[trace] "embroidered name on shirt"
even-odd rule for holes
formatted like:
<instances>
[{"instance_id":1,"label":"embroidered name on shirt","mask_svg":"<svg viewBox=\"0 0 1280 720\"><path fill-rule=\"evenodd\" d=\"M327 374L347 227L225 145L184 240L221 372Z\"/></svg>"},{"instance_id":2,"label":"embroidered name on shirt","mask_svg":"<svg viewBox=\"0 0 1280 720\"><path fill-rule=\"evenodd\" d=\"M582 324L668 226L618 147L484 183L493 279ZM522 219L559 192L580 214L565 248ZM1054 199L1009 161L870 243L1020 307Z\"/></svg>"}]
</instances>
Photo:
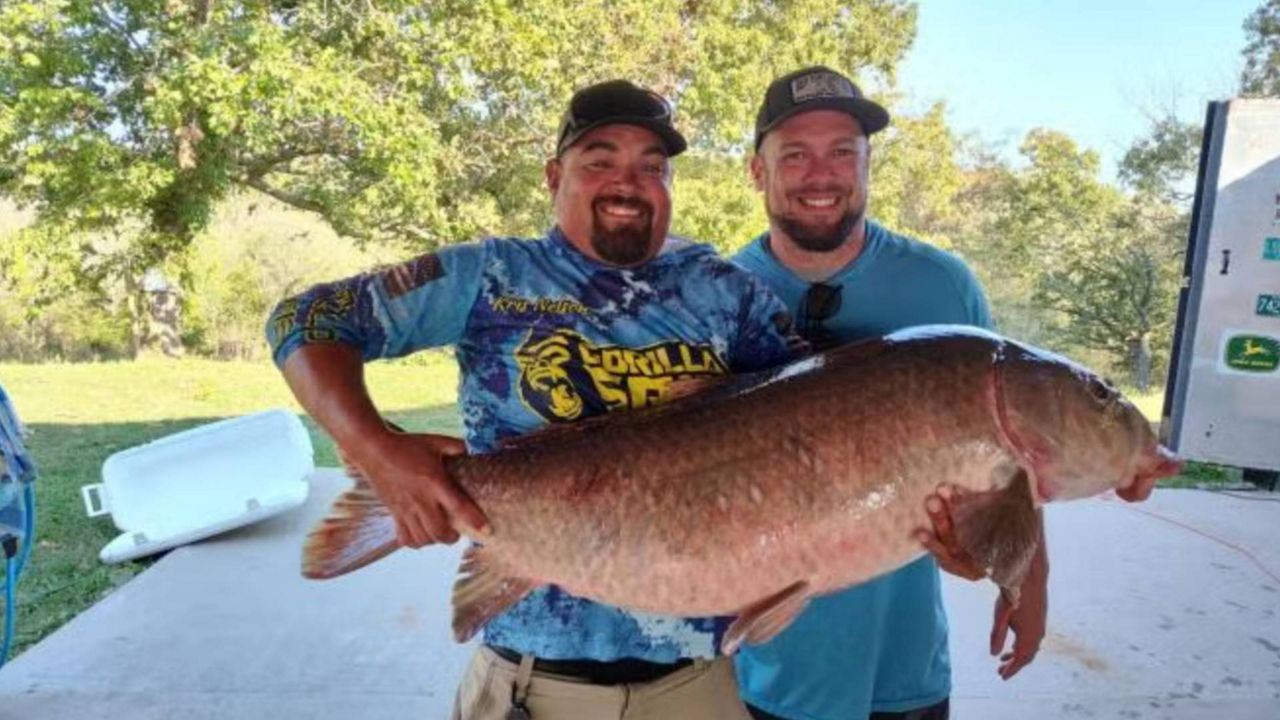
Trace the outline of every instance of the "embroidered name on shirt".
<instances>
[{"instance_id":1,"label":"embroidered name on shirt","mask_svg":"<svg viewBox=\"0 0 1280 720\"><path fill-rule=\"evenodd\" d=\"M580 302L565 298L523 298L518 296L506 295L490 300L490 306L496 312L502 313L523 314L531 313L542 314L554 314L565 315L569 314L584 315L589 312L588 308Z\"/></svg>"}]
</instances>

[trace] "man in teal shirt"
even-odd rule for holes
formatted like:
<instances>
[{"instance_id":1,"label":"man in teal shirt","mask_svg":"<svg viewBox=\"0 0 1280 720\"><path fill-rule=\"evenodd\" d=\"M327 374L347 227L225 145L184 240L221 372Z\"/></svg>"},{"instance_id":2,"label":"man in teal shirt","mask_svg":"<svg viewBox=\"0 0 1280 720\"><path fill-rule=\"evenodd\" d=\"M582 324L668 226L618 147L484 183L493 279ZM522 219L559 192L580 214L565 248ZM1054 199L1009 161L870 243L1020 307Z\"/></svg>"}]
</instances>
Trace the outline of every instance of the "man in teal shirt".
<instances>
[{"instance_id":1,"label":"man in teal shirt","mask_svg":"<svg viewBox=\"0 0 1280 720\"><path fill-rule=\"evenodd\" d=\"M887 126L890 116L842 75L818 66L787 75L772 83L757 117L753 180L765 198L770 228L733 259L762 278L795 313L798 331L818 349L921 324L952 323L991 327L989 308L977 279L961 260L934 247L891 232L866 218L869 136ZM797 620L769 644L743 647L736 662L742 695L756 718L795 720L943 720L949 716L950 676L946 617L941 598L939 563L971 579L975 577L963 558L926 533L920 539L934 554L870 582L815 600ZM993 655L1001 652L1010 628L1017 635L1012 650L1003 656L999 672L1006 680L1033 659L1045 632L1047 559L1043 542L1016 608L998 599L991 643ZM929 510L941 537L948 525L946 504L934 501Z\"/></svg>"}]
</instances>

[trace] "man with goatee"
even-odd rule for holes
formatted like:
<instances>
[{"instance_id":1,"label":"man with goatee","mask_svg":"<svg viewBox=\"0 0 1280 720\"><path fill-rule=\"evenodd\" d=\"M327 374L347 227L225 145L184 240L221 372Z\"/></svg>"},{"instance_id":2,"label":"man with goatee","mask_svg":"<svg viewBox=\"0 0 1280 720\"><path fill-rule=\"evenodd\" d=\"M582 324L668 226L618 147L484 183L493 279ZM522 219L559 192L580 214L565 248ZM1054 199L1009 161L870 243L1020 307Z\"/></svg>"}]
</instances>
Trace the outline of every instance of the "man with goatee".
<instances>
[{"instance_id":1,"label":"man with goatee","mask_svg":"<svg viewBox=\"0 0 1280 720\"><path fill-rule=\"evenodd\" d=\"M663 98L626 81L614 81L588 87L572 97L544 175L557 221L545 236L532 239L495 238L441 249L392 268L313 288L280 304L267 327L276 361L301 404L324 428L394 514L401 543L413 547L457 541L460 531L483 538L487 519L442 470L444 456L494 451L506 439L611 411L644 407L662 399L673 380L767 368L789 358L789 319L783 305L750 274L717 257L712 249L670 236L672 158L687 147ZM489 622L457 696L453 717L466 719L747 719L734 682L732 663L716 653L727 619L662 617L605 606L551 586L540 588ZM466 442L438 435L393 432L387 428L364 387L363 363L451 344L460 367L459 397Z\"/></svg>"},{"instance_id":2,"label":"man with goatee","mask_svg":"<svg viewBox=\"0 0 1280 720\"><path fill-rule=\"evenodd\" d=\"M761 277L794 312L798 333L820 351L843 342L882 335L917 324L952 323L991 327L988 305L978 281L961 260L937 248L893 232L867 218L870 136L888 126L889 114L840 73L812 66L773 81L757 114L752 176L765 201L770 227L735 257L735 262ZM744 698L757 720L944 720L949 714L950 676L947 621L941 598L939 566L973 580L983 572L956 544L945 500L935 496L928 507L938 536L921 529L918 539L933 553L881 578L814 600L798 619L768 644L743 647L736 661ZM1000 675L1008 679L1034 658L1045 631L1047 558L1043 541L1015 608L1002 597L996 603L990 652L999 654L1012 627L1017 637L1011 650L1001 657Z\"/></svg>"}]
</instances>

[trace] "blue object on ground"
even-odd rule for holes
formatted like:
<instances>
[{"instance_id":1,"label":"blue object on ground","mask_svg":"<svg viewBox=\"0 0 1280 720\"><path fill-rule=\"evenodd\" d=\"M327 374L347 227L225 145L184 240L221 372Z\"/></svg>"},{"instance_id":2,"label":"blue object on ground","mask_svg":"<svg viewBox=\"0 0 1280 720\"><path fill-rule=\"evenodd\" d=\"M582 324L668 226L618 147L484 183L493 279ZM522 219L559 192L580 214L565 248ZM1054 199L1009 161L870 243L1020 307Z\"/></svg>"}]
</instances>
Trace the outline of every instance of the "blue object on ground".
<instances>
[{"instance_id":1,"label":"blue object on ground","mask_svg":"<svg viewBox=\"0 0 1280 720\"><path fill-rule=\"evenodd\" d=\"M15 632L16 610L16 586L30 554L34 536L35 520L34 484L36 469L24 445L22 428L6 392L0 386L0 551L3 555L5 566L3 586L4 600L4 623L3 638L0 642L0 669L7 660Z\"/></svg>"}]
</instances>

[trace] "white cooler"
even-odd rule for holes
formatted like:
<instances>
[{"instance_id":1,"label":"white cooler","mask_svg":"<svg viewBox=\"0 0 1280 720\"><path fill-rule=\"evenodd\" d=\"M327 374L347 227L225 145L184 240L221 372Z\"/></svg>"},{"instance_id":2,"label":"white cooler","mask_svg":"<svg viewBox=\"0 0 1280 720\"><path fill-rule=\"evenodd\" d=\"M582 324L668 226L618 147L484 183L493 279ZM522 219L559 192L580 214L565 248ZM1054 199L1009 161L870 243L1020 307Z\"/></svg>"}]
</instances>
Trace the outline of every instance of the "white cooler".
<instances>
[{"instance_id":1,"label":"white cooler","mask_svg":"<svg viewBox=\"0 0 1280 720\"><path fill-rule=\"evenodd\" d=\"M310 488L306 477L314 470L313 448L305 427L294 413L279 409L216 422L167 436L111 455L102 466L102 483L82 486L82 496L90 518L109 514L122 533L99 552L102 562L116 563L142 557L268 518L303 504Z\"/></svg>"}]
</instances>

